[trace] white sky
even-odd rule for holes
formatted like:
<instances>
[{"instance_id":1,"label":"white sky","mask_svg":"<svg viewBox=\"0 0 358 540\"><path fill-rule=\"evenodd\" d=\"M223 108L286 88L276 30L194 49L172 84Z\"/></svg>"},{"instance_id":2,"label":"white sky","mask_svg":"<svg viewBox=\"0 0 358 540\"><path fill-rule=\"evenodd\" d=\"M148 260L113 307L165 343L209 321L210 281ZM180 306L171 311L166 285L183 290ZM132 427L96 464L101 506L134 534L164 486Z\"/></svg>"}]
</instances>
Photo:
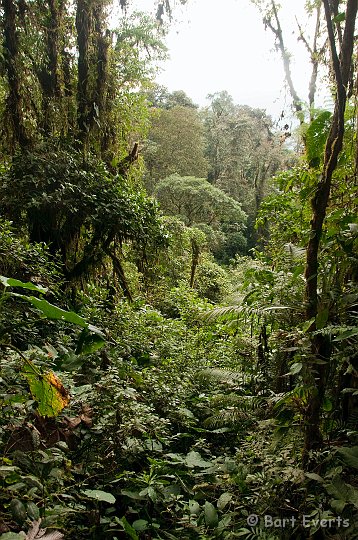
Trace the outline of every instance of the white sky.
<instances>
[{"instance_id":1,"label":"white sky","mask_svg":"<svg viewBox=\"0 0 358 540\"><path fill-rule=\"evenodd\" d=\"M286 88L282 63L280 54L274 50L274 36L269 29L265 31L258 9L247 0L188 0L187 5L176 10L176 21L172 22L166 41L169 50L170 58L162 67L163 69L156 81L171 90L184 90L200 107L207 104L206 98L208 94L223 90L227 90L236 103L265 109L276 121L284 109L288 120L291 102ZM287 49L292 53L292 73L297 92L302 99L307 99L310 68L307 52L302 42L298 42L296 15L302 27L309 31L310 24L304 8L305 0L280 0L281 7L280 18ZM133 8L155 12L154 0L132 0Z\"/></svg>"}]
</instances>

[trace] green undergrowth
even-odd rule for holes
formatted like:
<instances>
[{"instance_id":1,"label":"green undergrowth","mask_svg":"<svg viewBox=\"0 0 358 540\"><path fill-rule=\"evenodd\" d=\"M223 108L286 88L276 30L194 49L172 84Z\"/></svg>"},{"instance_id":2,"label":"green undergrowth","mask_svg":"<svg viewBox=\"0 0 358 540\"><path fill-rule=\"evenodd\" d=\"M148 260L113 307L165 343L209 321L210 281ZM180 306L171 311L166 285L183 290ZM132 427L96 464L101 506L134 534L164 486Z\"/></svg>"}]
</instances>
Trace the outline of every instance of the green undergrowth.
<instances>
[{"instance_id":1,"label":"green undergrowth","mask_svg":"<svg viewBox=\"0 0 358 540\"><path fill-rule=\"evenodd\" d=\"M169 317L142 301L120 302L110 310L100 289L91 287L77 299L82 317L99 327L105 341L100 345L72 323L74 317L65 315L65 322L51 321L51 311L41 320L37 315L40 304L30 305L25 326L37 328L31 334L33 343L20 353L16 346L3 347L1 359L1 413L0 438L2 461L0 466L1 492L0 530L4 540L20 530L27 531L35 519L42 518L42 527L64 531L67 539L165 539L298 538L305 538L323 529L322 520L331 520L330 535L345 533L344 538L354 538L358 491L352 470L357 467L357 447L345 451L334 444L319 456L318 471L307 475L301 467L302 438L300 430L299 396L280 391L270 382L280 358L271 345L262 365L256 358L261 334L247 332L253 324L254 288L244 313L235 307L216 307L193 292L179 288L171 290L167 303L176 317ZM38 403L21 371L24 357L38 369L52 369L72 398L57 418L39 415ZM259 266L246 262L246 275L260 287L263 279L275 279ZM3 298L4 309L9 309L9 302L18 302L18 319L23 318L23 298ZM344 529L336 524L339 515L346 520ZM252 514L258 515L257 523L250 522ZM271 342L276 335L271 323ZM271 525L270 515L280 527Z\"/></svg>"}]
</instances>

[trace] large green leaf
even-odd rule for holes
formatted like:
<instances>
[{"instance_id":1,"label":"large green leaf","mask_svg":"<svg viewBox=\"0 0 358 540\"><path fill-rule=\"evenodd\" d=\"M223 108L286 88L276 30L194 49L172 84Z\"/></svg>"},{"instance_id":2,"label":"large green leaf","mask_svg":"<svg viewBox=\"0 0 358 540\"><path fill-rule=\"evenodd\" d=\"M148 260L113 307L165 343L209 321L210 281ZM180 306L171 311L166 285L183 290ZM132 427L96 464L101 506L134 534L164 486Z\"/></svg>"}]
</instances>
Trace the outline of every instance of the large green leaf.
<instances>
[{"instance_id":1,"label":"large green leaf","mask_svg":"<svg viewBox=\"0 0 358 540\"><path fill-rule=\"evenodd\" d=\"M4 276L0 276L0 282L6 287L18 287L30 290L36 291L42 293L46 293L48 289L39 285L34 285L34 284L30 282L26 282L26 283L19 280L13 278L9 278Z\"/></svg>"},{"instance_id":2,"label":"large green leaf","mask_svg":"<svg viewBox=\"0 0 358 540\"><path fill-rule=\"evenodd\" d=\"M82 490L82 493L88 497L96 500L99 501L108 502L106 503L114 504L116 501L115 497L110 493L100 490Z\"/></svg>"},{"instance_id":3,"label":"large green leaf","mask_svg":"<svg viewBox=\"0 0 358 540\"><path fill-rule=\"evenodd\" d=\"M355 447L342 447L338 449L338 453L343 457L343 459L346 463L348 465L353 468L358 469L358 446L353 446Z\"/></svg>"},{"instance_id":4,"label":"large green leaf","mask_svg":"<svg viewBox=\"0 0 358 540\"><path fill-rule=\"evenodd\" d=\"M204 507L204 511L205 521L206 525L210 528L215 528L218 524L218 515L216 510L212 503L206 501Z\"/></svg>"},{"instance_id":5,"label":"large green leaf","mask_svg":"<svg viewBox=\"0 0 358 540\"><path fill-rule=\"evenodd\" d=\"M123 495L129 497L130 499L137 500L143 500L145 497L141 495L140 494L139 492L135 491L125 490L121 490L121 495Z\"/></svg>"},{"instance_id":6,"label":"large green leaf","mask_svg":"<svg viewBox=\"0 0 358 540\"><path fill-rule=\"evenodd\" d=\"M30 303L41 312L43 317L50 320L59 320L78 325L84 329L80 336L76 352L76 354L88 354L94 352L102 347L105 343L105 336L101 330L90 324L84 319L73 311L64 310L50 303L45 299L32 296L28 296L16 293L11 293L12 295L20 298ZM34 289L40 292L44 292L37 288ZM9 281L9 279L11 278L3 278ZM19 280L10 280L11 282ZM33 287L24 287L28 289Z\"/></svg>"},{"instance_id":7,"label":"large green leaf","mask_svg":"<svg viewBox=\"0 0 358 540\"><path fill-rule=\"evenodd\" d=\"M88 323L80 316L74 312L64 310L50 303L46 300L37 298L33 296L29 296L18 294L13 294L16 296L21 298L26 301L30 302L36 308L41 311L45 318L52 320L60 320L72 323L80 326L84 328L88 328Z\"/></svg>"},{"instance_id":8,"label":"large green leaf","mask_svg":"<svg viewBox=\"0 0 358 540\"><path fill-rule=\"evenodd\" d=\"M217 502L217 506L219 510L223 510L227 504L231 501L232 497L232 494L228 492L224 492L219 498Z\"/></svg>"},{"instance_id":9,"label":"large green leaf","mask_svg":"<svg viewBox=\"0 0 358 540\"><path fill-rule=\"evenodd\" d=\"M325 327L327 323L329 315L329 310L328 308L324 308L316 315L315 319L316 325L316 329L319 330Z\"/></svg>"},{"instance_id":10,"label":"large green leaf","mask_svg":"<svg viewBox=\"0 0 358 540\"><path fill-rule=\"evenodd\" d=\"M322 407L323 411L328 412L332 411L333 407L333 404L331 400L326 396L323 398Z\"/></svg>"},{"instance_id":11,"label":"large green leaf","mask_svg":"<svg viewBox=\"0 0 358 540\"><path fill-rule=\"evenodd\" d=\"M38 406L38 411L41 416L46 416L50 417L57 416L70 401L70 396L56 375L52 372L43 373L29 360L22 366L22 373L29 383L31 393Z\"/></svg>"},{"instance_id":12,"label":"large green leaf","mask_svg":"<svg viewBox=\"0 0 358 540\"><path fill-rule=\"evenodd\" d=\"M310 479L322 483L324 482L324 479L319 475L315 473L311 473L307 472L306 474L305 472L305 476Z\"/></svg>"},{"instance_id":13,"label":"large green leaf","mask_svg":"<svg viewBox=\"0 0 358 540\"><path fill-rule=\"evenodd\" d=\"M338 23L343 22L345 20L346 16L347 15L343 12L339 12L332 20L333 22Z\"/></svg>"},{"instance_id":14,"label":"large green leaf","mask_svg":"<svg viewBox=\"0 0 358 540\"><path fill-rule=\"evenodd\" d=\"M64 310L50 303L45 299L32 296L28 296L17 293L10 293L13 295L31 303L37 309L42 313L45 318L52 320L60 320L78 325L103 338L106 336L96 327L90 324L75 312ZM48 289L41 286L37 286L29 282L25 283L19 280L2 276L0 276L0 280L4 285L6 287L19 287L42 293L46 293Z\"/></svg>"},{"instance_id":15,"label":"large green leaf","mask_svg":"<svg viewBox=\"0 0 358 540\"><path fill-rule=\"evenodd\" d=\"M204 460L203 459L199 453L194 451L190 451L187 455L185 459L185 462L188 467L193 468L193 467L208 468L212 466L212 463Z\"/></svg>"},{"instance_id":16,"label":"large green leaf","mask_svg":"<svg viewBox=\"0 0 358 540\"><path fill-rule=\"evenodd\" d=\"M310 124L306 133L306 147L307 159L311 167L315 168L320 165L325 145L330 127L332 113L328 111L322 111Z\"/></svg>"},{"instance_id":17,"label":"large green leaf","mask_svg":"<svg viewBox=\"0 0 358 540\"><path fill-rule=\"evenodd\" d=\"M76 354L89 354L103 347L105 343L104 337L97 332L90 332L88 328L84 328L80 335L77 345ZM91 329L96 328L91 325Z\"/></svg>"},{"instance_id":18,"label":"large green leaf","mask_svg":"<svg viewBox=\"0 0 358 540\"><path fill-rule=\"evenodd\" d=\"M147 520L139 519L137 520L136 520L132 523L132 527L137 531L140 532L145 531L148 527L148 522Z\"/></svg>"},{"instance_id":19,"label":"large green leaf","mask_svg":"<svg viewBox=\"0 0 358 540\"><path fill-rule=\"evenodd\" d=\"M291 365L289 372L290 375L295 375L301 372L302 368L303 368L303 364L300 362L296 362Z\"/></svg>"},{"instance_id":20,"label":"large green leaf","mask_svg":"<svg viewBox=\"0 0 358 540\"><path fill-rule=\"evenodd\" d=\"M129 524L125 517L123 517L117 522L122 526L124 530L131 539L132 540L139 540L139 538L137 534L135 529Z\"/></svg>"},{"instance_id":21,"label":"large green leaf","mask_svg":"<svg viewBox=\"0 0 358 540\"><path fill-rule=\"evenodd\" d=\"M194 500L189 500L188 507L189 505L189 510L190 514L194 515L198 515L200 512L200 506L198 502Z\"/></svg>"},{"instance_id":22,"label":"large green leaf","mask_svg":"<svg viewBox=\"0 0 358 540\"><path fill-rule=\"evenodd\" d=\"M333 478L331 483L325 486L328 493L333 496L335 501L338 501L344 508L344 503L349 504L353 504L358 509L358 490L351 485L344 482L342 478L338 474Z\"/></svg>"}]
</instances>

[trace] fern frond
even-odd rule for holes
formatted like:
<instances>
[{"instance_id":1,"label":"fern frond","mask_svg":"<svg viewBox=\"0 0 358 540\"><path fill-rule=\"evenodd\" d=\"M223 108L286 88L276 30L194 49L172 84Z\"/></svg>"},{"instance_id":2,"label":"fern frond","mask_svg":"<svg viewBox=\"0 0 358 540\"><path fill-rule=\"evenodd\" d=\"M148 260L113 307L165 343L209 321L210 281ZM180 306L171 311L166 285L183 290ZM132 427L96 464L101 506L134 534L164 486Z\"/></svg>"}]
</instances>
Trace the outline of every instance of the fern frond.
<instances>
[{"instance_id":1,"label":"fern frond","mask_svg":"<svg viewBox=\"0 0 358 540\"><path fill-rule=\"evenodd\" d=\"M233 393L226 395L216 395L212 398L210 403L212 407L216 407L220 406L220 408L235 407L243 411L252 412L262 407L267 404L267 399L259 396L241 396Z\"/></svg>"},{"instance_id":2,"label":"fern frond","mask_svg":"<svg viewBox=\"0 0 358 540\"><path fill-rule=\"evenodd\" d=\"M272 306L270 306L262 308L262 311L263 313L272 311L289 310L294 310L298 309L293 306L274 305Z\"/></svg>"},{"instance_id":3,"label":"fern frond","mask_svg":"<svg viewBox=\"0 0 358 540\"><path fill-rule=\"evenodd\" d=\"M251 418L250 414L237 408L230 408L213 415L206 419L203 423L205 427L214 428L233 426L237 425L240 420L246 420Z\"/></svg>"},{"instance_id":4,"label":"fern frond","mask_svg":"<svg viewBox=\"0 0 358 540\"><path fill-rule=\"evenodd\" d=\"M212 414L204 421L204 425L208 427L218 427L235 426L239 421L246 420L255 420L263 415L267 409L268 402L267 399L257 396L237 396L234 394L230 394L229 396L225 396L226 399L220 401L221 396L215 396L210 404L214 405L216 404L221 406L221 410Z\"/></svg>"},{"instance_id":5,"label":"fern frond","mask_svg":"<svg viewBox=\"0 0 358 540\"><path fill-rule=\"evenodd\" d=\"M310 398L310 394L313 389L308 386L298 386L291 391L273 396L270 399L274 405L274 410L279 411L281 407L288 407L297 403L301 403L306 405Z\"/></svg>"},{"instance_id":6,"label":"fern frond","mask_svg":"<svg viewBox=\"0 0 358 540\"><path fill-rule=\"evenodd\" d=\"M243 397L235 393L231 393L229 394L218 394L214 395L210 401L210 406L211 408L215 408L219 407L223 409L224 408L237 406L242 398Z\"/></svg>"},{"instance_id":7,"label":"fern frond","mask_svg":"<svg viewBox=\"0 0 358 540\"><path fill-rule=\"evenodd\" d=\"M202 382L213 380L213 379L219 382L232 384L238 382L242 383L244 385L248 383L248 377L244 374L240 372L234 371L229 369L219 368L207 368L202 370L197 373L197 378Z\"/></svg>"},{"instance_id":8,"label":"fern frond","mask_svg":"<svg viewBox=\"0 0 358 540\"><path fill-rule=\"evenodd\" d=\"M352 411L349 416L349 417L347 421L347 428L352 429L357 429L358 423L358 411Z\"/></svg>"},{"instance_id":9,"label":"fern frond","mask_svg":"<svg viewBox=\"0 0 358 540\"><path fill-rule=\"evenodd\" d=\"M278 305L254 306L244 305L249 295L246 296L241 304L234 304L226 306L218 307L202 313L201 317L205 322L210 323L220 321L237 321L241 313L245 313L248 315L264 316L264 315L274 311L297 310L297 306Z\"/></svg>"},{"instance_id":10,"label":"fern frond","mask_svg":"<svg viewBox=\"0 0 358 540\"><path fill-rule=\"evenodd\" d=\"M305 257L306 251L304 248L301 248L291 243L286 243L284 246L285 251L294 259L301 259Z\"/></svg>"},{"instance_id":11,"label":"fern frond","mask_svg":"<svg viewBox=\"0 0 358 540\"><path fill-rule=\"evenodd\" d=\"M331 325L327 325L326 327L316 331L314 335L322 334L326 336L330 336L335 338L334 341L336 342L348 339L349 338L356 337L358 334L358 326L345 326Z\"/></svg>"},{"instance_id":12,"label":"fern frond","mask_svg":"<svg viewBox=\"0 0 358 540\"><path fill-rule=\"evenodd\" d=\"M201 316L204 321L208 322L214 322L220 320L228 319L237 318L242 311L242 306L234 304L232 305L215 308L209 311L204 312Z\"/></svg>"}]
</instances>

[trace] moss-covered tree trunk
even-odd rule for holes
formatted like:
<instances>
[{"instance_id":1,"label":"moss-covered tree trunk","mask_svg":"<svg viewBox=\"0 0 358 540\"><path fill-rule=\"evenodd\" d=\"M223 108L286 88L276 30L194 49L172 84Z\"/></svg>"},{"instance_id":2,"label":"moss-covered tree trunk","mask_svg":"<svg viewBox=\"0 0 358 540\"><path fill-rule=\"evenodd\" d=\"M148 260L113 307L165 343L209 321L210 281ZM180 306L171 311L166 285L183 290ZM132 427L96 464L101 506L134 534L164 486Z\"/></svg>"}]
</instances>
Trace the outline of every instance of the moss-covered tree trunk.
<instances>
[{"instance_id":1,"label":"moss-covered tree trunk","mask_svg":"<svg viewBox=\"0 0 358 540\"><path fill-rule=\"evenodd\" d=\"M77 103L77 111L79 136L82 141L86 139L89 127L88 125L89 107L89 98L88 94L90 66L89 63L89 44L91 29L91 0L77 0L76 20L78 59Z\"/></svg>"},{"instance_id":2,"label":"moss-covered tree trunk","mask_svg":"<svg viewBox=\"0 0 358 540\"><path fill-rule=\"evenodd\" d=\"M9 133L9 138L14 146L20 145L22 147L26 146L29 140L26 134L24 123L24 107L23 98L21 94L21 76L19 64L19 45L16 18L17 14L15 1L11 0L2 0L3 17L4 37L3 41L5 66L9 88L7 102L7 111L11 126Z\"/></svg>"}]
</instances>

